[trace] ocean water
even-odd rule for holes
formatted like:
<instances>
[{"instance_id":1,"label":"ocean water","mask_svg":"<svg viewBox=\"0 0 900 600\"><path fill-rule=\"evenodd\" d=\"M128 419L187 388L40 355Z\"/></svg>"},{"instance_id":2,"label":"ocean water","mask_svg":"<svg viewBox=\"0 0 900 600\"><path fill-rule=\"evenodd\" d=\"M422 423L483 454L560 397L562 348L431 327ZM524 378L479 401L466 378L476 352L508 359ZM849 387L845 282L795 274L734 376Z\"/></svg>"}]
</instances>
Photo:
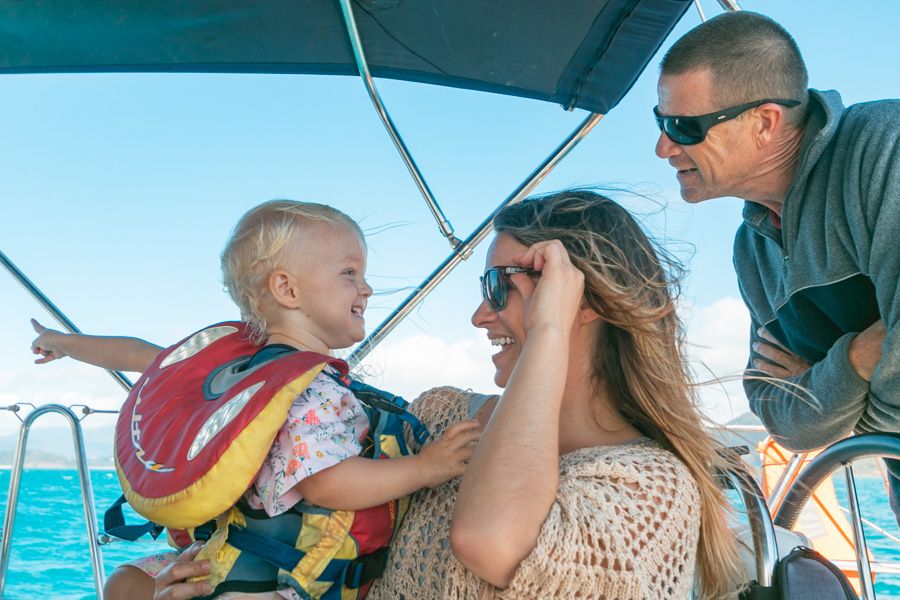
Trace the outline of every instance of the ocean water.
<instances>
[{"instance_id":1,"label":"ocean water","mask_svg":"<svg viewBox=\"0 0 900 600\"><path fill-rule=\"evenodd\" d=\"M26 469L21 480L17 514L14 528L10 561L3 598L19 600L42 598L85 600L96 598L91 570L91 564L78 473L74 470ZM155 542L145 535L147 541L129 542L115 542L101 547L104 566L107 575L119 564L140 556L168 550L163 537ZM98 520L101 525L103 512L122 494L115 472L107 470L91 471L91 477ZM5 515L10 470L1 470L0 475L0 504ZM143 522L137 515L125 513L130 517L129 522Z\"/></svg>"},{"instance_id":2,"label":"ocean water","mask_svg":"<svg viewBox=\"0 0 900 600\"><path fill-rule=\"evenodd\" d=\"M70 470L26 470L22 479L11 557L4 598L19 600L41 598L84 600L95 598L77 472ZM900 537L900 531L888 506L882 482L879 478L859 478L857 484L864 517L896 537ZM137 557L168 549L163 540L151 541L118 542L102 547L104 563L107 575L118 564ZM112 471L93 471L91 475L98 513L102 522L102 513L120 494L117 478ZM877 560L900 560L900 545L868 526L866 532L870 548ZM900 576L878 573L875 588L878 598L900 598ZM1 470L0 475L0 508L5 513L9 476L9 470ZM836 485L838 495L844 507L842 485Z\"/></svg>"}]
</instances>

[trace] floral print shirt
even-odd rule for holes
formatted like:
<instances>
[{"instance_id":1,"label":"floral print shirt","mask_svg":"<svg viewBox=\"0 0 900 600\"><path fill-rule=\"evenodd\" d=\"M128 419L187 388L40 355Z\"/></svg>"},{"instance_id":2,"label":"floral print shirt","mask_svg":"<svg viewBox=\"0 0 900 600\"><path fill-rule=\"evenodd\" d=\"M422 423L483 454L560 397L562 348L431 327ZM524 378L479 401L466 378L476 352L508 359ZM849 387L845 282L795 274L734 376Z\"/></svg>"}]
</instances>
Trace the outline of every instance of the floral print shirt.
<instances>
[{"instance_id":1,"label":"floral print shirt","mask_svg":"<svg viewBox=\"0 0 900 600\"><path fill-rule=\"evenodd\" d=\"M270 517L282 514L303 498L294 486L305 478L362 452L362 443L369 429L369 421L358 398L324 372L319 374L305 391L294 400L285 423L279 431L254 483L245 493L245 498L252 508L265 510Z\"/></svg>"}]
</instances>

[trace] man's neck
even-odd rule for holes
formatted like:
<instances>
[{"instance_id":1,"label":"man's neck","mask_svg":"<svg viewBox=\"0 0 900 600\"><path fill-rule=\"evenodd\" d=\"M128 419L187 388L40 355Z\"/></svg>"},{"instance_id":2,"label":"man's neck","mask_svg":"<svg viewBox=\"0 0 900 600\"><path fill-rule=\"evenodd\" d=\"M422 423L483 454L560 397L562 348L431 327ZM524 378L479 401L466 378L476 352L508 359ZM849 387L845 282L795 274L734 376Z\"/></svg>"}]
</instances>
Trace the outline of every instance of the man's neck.
<instances>
[{"instance_id":1,"label":"man's neck","mask_svg":"<svg viewBox=\"0 0 900 600\"><path fill-rule=\"evenodd\" d=\"M782 214L783 204L796 175L798 165L803 132L801 128L791 128L782 138L773 142L769 153L761 162L752 177L747 183L747 190L741 195L743 199L763 205L773 212L780 218Z\"/></svg>"}]
</instances>

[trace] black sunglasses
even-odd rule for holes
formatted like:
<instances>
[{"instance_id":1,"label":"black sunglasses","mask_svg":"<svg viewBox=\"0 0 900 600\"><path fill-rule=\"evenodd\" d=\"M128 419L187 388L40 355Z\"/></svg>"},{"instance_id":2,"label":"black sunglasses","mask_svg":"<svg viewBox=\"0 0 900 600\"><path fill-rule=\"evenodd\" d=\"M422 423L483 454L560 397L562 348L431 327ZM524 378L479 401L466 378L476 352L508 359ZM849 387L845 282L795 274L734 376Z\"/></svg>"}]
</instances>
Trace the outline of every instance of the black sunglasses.
<instances>
[{"instance_id":1,"label":"black sunglasses","mask_svg":"<svg viewBox=\"0 0 900 600\"><path fill-rule=\"evenodd\" d=\"M657 105L653 110L659 130L664 133L675 143L681 145L693 145L701 143L705 138L710 128L718 124L735 118L746 111L768 103L772 103L788 107L793 107L802 103L798 100L786 99L764 99L706 114L693 116L676 116L660 115Z\"/></svg>"},{"instance_id":2,"label":"black sunglasses","mask_svg":"<svg viewBox=\"0 0 900 600\"><path fill-rule=\"evenodd\" d=\"M500 311L505 308L509 283L509 276L513 274L520 273L530 275L537 275L541 272L529 268L513 266L495 266L487 269L480 278L482 296L494 311Z\"/></svg>"}]
</instances>

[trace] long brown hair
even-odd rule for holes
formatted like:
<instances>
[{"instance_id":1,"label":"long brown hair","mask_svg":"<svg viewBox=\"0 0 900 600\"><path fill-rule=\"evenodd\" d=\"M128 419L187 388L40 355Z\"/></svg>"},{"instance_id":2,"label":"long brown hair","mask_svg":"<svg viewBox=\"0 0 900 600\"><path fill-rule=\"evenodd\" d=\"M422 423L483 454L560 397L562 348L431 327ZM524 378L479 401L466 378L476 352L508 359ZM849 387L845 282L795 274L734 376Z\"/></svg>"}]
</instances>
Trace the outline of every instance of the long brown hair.
<instances>
[{"instance_id":1,"label":"long brown hair","mask_svg":"<svg viewBox=\"0 0 900 600\"><path fill-rule=\"evenodd\" d=\"M708 598L733 596L744 578L735 537L726 523L729 506L715 476L716 468L726 466L718 445L704 429L696 403L695 389L683 351L684 327L674 308L683 268L676 259L655 245L626 210L610 199L590 190L570 190L527 200L500 210L494 219L494 230L510 235L524 245L557 238L564 244L574 265L585 274L585 301L603 320L592 355L593 384L635 428L680 458L698 483L701 506L701 526L698 553L701 596Z\"/></svg>"}]
</instances>

